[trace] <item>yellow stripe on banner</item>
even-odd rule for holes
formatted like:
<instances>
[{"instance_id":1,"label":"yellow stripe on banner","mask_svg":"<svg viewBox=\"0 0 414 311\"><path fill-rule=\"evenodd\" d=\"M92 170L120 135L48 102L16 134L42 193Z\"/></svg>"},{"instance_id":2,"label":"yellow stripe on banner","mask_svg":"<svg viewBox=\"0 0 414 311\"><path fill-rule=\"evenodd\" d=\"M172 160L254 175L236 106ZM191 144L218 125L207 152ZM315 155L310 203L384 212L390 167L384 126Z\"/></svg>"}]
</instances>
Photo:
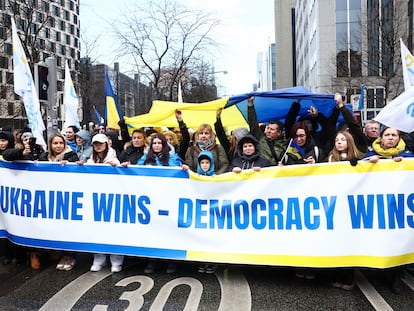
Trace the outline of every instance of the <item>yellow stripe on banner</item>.
<instances>
[{"instance_id":1,"label":"yellow stripe on banner","mask_svg":"<svg viewBox=\"0 0 414 311\"><path fill-rule=\"evenodd\" d=\"M348 267L352 266L380 268L387 268L407 264L414 262L414 253L412 253L396 256L360 256L356 255L352 256L303 256L281 255L273 255L220 253L197 251L187 251L186 259L192 261L215 262L219 263L240 264L262 265L285 266L310 267L318 267L322 268L335 267Z\"/></svg>"},{"instance_id":2,"label":"yellow stripe on banner","mask_svg":"<svg viewBox=\"0 0 414 311\"><path fill-rule=\"evenodd\" d=\"M224 182L233 181L239 181L257 179L263 179L289 177L314 176L345 174L373 173L380 172L392 172L397 170L414 171L414 158L405 158L400 162L396 162L392 160L384 159L379 162L381 163L371 163L368 161L359 161L356 166L352 166L348 161L331 163L323 163L312 165L294 165L279 167L273 167L263 168L258 172L251 170L245 170L240 173L230 173L212 176L208 177L190 173L190 179L215 182L220 181Z\"/></svg>"}]
</instances>

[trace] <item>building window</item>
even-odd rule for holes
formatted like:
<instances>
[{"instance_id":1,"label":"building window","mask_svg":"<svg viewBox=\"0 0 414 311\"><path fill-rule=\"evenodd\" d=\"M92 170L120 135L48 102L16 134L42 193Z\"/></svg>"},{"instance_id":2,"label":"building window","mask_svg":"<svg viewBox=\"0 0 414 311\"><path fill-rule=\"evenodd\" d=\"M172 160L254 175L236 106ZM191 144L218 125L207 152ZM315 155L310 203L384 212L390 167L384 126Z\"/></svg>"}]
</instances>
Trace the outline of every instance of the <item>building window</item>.
<instances>
[{"instance_id":1,"label":"building window","mask_svg":"<svg viewBox=\"0 0 414 311\"><path fill-rule=\"evenodd\" d=\"M56 38L55 38L57 42L60 42L61 40L61 33L58 31L56 31Z\"/></svg>"},{"instance_id":2,"label":"building window","mask_svg":"<svg viewBox=\"0 0 414 311\"><path fill-rule=\"evenodd\" d=\"M14 103L12 102L8 102L8 114L9 116L13 116L15 112L14 109Z\"/></svg>"},{"instance_id":3,"label":"building window","mask_svg":"<svg viewBox=\"0 0 414 311\"><path fill-rule=\"evenodd\" d=\"M54 29L55 25L55 21L54 17L50 16L48 18L48 25L49 27L53 27Z\"/></svg>"},{"instance_id":4,"label":"building window","mask_svg":"<svg viewBox=\"0 0 414 311\"><path fill-rule=\"evenodd\" d=\"M375 0L367 0L367 33L368 55L368 75L373 76L392 76L394 71L393 55L394 45L394 36L395 36L393 23L394 15L394 8L393 1L389 0L383 0L379 1Z\"/></svg>"},{"instance_id":5,"label":"building window","mask_svg":"<svg viewBox=\"0 0 414 311\"><path fill-rule=\"evenodd\" d=\"M380 111L385 105L385 91L383 87L378 87L376 88L367 88L366 91L366 108L364 112L366 115L365 120L369 120L374 118Z\"/></svg>"},{"instance_id":6,"label":"building window","mask_svg":"<svg viewBox=\"0 0 414 311\"><path fill-rule=\"evenodd\" d=\"M61 20L59 23L59 28L61 31L65 31L65 21Z\"/></svg>"},{"instance_id":7,"label":"building window","mask_svg":"<svg viewBox=\"0 0 414 311\"><path fill-rule=\"evenodd\" d=\"M362 37L360 21L361 8L361 4L360 0L350 0L346 1L340 0L336 0L336 55L337 77L358 77L362 75L362 56L361 37Z\"/></svg>"},{"instance_id":8,"label":"building window","mask_svg":"<svg viewBox=\"0 0 414 311\"><path fill-rule=\"evenodd\" d=\"M7 69L8 69L8 58L6 57L0 56L0 68Z\"/></svg>"},{"instance_id":9,"label":"building window","mask_svg":"<svg viewBox=\"0 0 414 311\"><path fill-rule=\"evenodd\" d=\"M56 6L53 6L53 13L56 17L60 17L60 8Z\"/></svg>"},{"instance_id":10,"label":"building window","mask_svg":"<svg viewBox=\"0 0 414 311\"><path fill-rule=\"evenodd\" d=\"M66 35L66 44L69 45L71 44L71 36L70 35Z\"/></svg>"},{"instance_id":11,"label":"building window","mask_svg":"<svg viewBox=\"0 0 414 311\"><path fill-rule=\"evenodd\" d=\"M9 54L7 55L12 55L13 51L12 48L12 44L8 43L4 43L4 53Z\"/></svg>"},{"instance_id":12,"label":"building window","mask_svg":"<svg viewBox=\"0 0 414 311\"><path fill-rule=\"evenodd\" d=\"M0 27L0 39L5 39L3 40L7 39L7 29L4 27Z\"/></svg>"}]
</instances>

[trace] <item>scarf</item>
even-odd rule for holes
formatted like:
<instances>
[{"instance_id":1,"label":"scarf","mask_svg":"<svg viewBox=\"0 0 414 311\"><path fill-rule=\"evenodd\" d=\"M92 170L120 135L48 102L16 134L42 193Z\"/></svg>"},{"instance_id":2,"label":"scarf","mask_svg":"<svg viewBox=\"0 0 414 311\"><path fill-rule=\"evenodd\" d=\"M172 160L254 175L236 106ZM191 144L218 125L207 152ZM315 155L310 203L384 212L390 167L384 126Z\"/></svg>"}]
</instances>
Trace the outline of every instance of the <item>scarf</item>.
<instances>
[{"instance_id":1,"label":"scarf","mask_svg":"<svg viewBox=\"0 0 414 311\"><path fill-rule=\"evenodd\" d=\"M373 149L378 155L387 157L391 157L399 155L399 154L405 150L406 145L402 138L400 139L396 147L388 148L389 149L384 149L382 145L381 138L377 138L373 143L372 145Z\"/></svg>"},{"instance_id":2,"label":"scarf","mask_svg":"<svg viewBox=\"0 0 414 311\"><path fill-rule=\"evenodd\" d=\"M215 143L214 140L207 140L209 141L205 143L200 141L197 141L197 145L200 150L202 151L206 150L210 150Z\"/></svg>"}]
</instances>

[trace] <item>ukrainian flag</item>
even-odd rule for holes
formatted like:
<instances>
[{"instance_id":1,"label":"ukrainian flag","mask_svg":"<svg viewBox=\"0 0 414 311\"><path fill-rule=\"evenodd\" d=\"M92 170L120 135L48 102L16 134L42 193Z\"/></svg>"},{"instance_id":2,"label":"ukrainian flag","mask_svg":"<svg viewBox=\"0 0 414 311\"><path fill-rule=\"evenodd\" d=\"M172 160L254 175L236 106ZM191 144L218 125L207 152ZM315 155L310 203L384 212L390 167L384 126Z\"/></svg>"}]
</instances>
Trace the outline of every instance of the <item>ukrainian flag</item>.
<instances>
[{"instance_id":1,"label":"ukrainian flag","mask_svg":"<svg viewBox=\"0 0 414 311\"><path fill-rule=\"evenodd\" d=\"M111 129L119 130L120 128L118 124L118 122L122 119L123 119L122 113L114 93L107 72L105 73L106 83L106 103L104 113L104 118L106 122L107 127Z\"/></svg>"}]
</instances>

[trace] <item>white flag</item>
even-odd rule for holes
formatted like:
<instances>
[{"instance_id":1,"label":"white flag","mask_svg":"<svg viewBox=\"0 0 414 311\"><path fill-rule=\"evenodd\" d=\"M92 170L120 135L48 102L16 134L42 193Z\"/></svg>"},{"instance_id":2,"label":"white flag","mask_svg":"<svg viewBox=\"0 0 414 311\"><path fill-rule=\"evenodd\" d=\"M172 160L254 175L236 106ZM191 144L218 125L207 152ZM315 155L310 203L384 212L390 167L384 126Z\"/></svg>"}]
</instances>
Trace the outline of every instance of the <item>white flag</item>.
<instances>
[{"instance_id":1,"label":"white flag","mask_svg":"<svg viewBox=\"0 0 414 311\"><path fill-rule=\"evenodd\" d=\"M178 102L181 103L183 102L182 92L181 83L179 80L178 87Z\"/></svg>"},{"instance_id":2,"label":"white flag","mask_svg":"<svg viewBox=\"0 0 414 311\"><path fill-rule=\"evenodd\" d=\"M65 112L65 120L63 128L65 129L69 126L74 125L79 128L80 127L78 115L78 98L75 91L72 79L71 78L69 67L67 61L65 63L65 71L64 92L64 96L63 101Z\"/></svg>"},{"instance_id":3,"label":"white flag","mask_svg":"<svg viewBox=\"0 0 414 311\"><path fill-rule=\"evenodd\" d=\"M16 26L13 17L12 20L12 30L13 52L14 89L14 92L22 97L30 127L38 145L41 145L46 151L47 147L43 135L45 128L42 118L40 108L40 104L37 92L24 50L19 39Z\"/></svg>"},{"instance_id":4,"label":"white flag","mask_svg":"<svg viewBox=\"0 0 414 311\"><path fill-rule=\"evenodd\" d=\"M410 87L414 85L414 58L413 56L404 44L401 38L400 39L401 53L401 57L403 69L403 72L404 86L406 92Z\"/></svg>"},{"instance_id":5,"label":"white flag","mask_svg":"<svg viewBox=\"0 0 414 311\"><path fill-rule=\"evenodd\" d=\"M379 122L407 133L414 131L414 85L385 106L380 112L374 119Z\"/></svg>"}]
</instances>

